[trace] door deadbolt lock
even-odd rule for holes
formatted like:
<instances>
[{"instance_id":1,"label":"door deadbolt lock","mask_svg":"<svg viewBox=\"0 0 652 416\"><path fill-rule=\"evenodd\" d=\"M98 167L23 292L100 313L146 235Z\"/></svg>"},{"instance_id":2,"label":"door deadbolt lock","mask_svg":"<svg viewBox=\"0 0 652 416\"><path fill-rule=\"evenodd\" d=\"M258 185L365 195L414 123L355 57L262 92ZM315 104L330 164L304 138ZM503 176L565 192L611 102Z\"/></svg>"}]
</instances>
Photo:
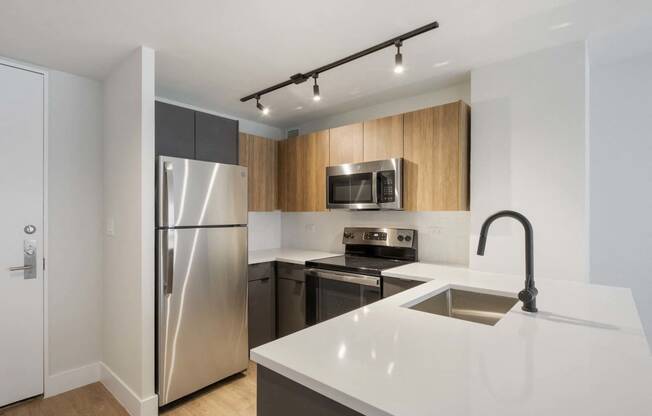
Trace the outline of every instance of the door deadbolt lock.
<instances>
[{"instance_id":1,"label":"door deadbolt lock","mask_svg":"<svg viewBox=\"0 0 652 416\"><path fill-rule=\"evenodd\" d=\"M37 228L33 225L29 224L24 227L24 231L25 233L30 235L35 233L36 229Z\"/></svg>"}]
</instances>

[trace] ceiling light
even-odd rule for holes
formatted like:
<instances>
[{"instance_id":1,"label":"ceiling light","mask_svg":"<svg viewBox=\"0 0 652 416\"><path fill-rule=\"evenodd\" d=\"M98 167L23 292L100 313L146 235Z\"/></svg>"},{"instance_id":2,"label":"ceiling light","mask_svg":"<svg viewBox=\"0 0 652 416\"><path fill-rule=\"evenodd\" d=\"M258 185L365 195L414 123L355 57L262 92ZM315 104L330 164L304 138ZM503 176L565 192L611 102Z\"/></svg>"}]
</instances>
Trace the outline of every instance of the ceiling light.
<instances>
[{"instance_id":1,"label":"ceiling light","mask_svg":"<svg viewBox=\"0 0 652 416\"><path fill-rule=\"evenodd\" d=\"M317 82L318 75L316 72L313 76L314 80L313 93L313 100L316 101L320 101L321 99L320 93L319 86Z\"/></svg>"},{"instance_id":2,"label":"ceiling light","mask_svg":"<svg viewBox=\"0 0 652 416\"><path fill-rule=\"evenodd\" d=\"M256 107L261 111L263 115L268 115L269 113L269 108L268 108L264 106L260 103L260 97L256 97Z\"/></svg>"},{"instance_id":3,"label":"ceiling light","mask_svg":"<svg viewBox=\"0 0 652 416\"><path fill-rule=\"evenodd\" d=\"M402 42L398 40L395 44L396 48L397 48L397 52L395 56L395 63L394 72L398 74L402 73L404 72L404 68L403 64L402 55L400 51L400 47L402 46Z\"/></svg>"},{"instance_id":4,"label":"ceiling light","mask_svg":"<svg viewBox=\"0 0 652 416\"><path fill-rule=\"evenodd\" d=\"M549 27L549 30L553 31L563 29L572 26L572 22L565 22L555 25Z\"/></svg>"}]
</instances>

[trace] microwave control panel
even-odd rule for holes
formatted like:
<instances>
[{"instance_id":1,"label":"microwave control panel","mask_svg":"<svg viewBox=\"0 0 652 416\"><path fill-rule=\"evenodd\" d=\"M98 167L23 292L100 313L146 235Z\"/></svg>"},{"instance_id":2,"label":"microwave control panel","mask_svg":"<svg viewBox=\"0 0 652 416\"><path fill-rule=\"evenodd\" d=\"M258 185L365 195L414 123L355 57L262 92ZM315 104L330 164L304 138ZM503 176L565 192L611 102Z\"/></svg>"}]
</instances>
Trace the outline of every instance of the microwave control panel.
<instances>
[{"instance_id":1,"label":"microwave control panel","mask_svg":"<svg viewBox=\"0 0 652 416\"><path fill-rule=\"evenodd\" d=\"M378 187L379 191L378 200L381 203L385 203L394 202L396 197L395 192L395 171L383 171L377 173Z\"/></svg>"}]
</instances>

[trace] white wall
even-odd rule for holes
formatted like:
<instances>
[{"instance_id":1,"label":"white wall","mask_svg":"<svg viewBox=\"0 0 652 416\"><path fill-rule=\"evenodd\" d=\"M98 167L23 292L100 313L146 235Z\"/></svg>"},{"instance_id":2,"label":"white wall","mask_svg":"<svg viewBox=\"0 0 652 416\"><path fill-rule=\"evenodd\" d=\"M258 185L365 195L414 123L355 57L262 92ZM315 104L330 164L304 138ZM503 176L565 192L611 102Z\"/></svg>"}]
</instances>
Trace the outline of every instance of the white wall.
<instances>
[{"instance_id":1,"label":"white wall","mask_svg":"<svg viewBox=\"0 0 652 416\"><path fill-rule=\"evenodd\" d=\"M586 52L584 43L577 43L538 52L473 70L471 76L472 135L471 158L471 207L470 268L515 274L524 274L523 230L520 224L508 219L498 220L491 228L484 258L475 255L480 227L488 216L498 210L511 209L522 212L530 219L534 228L535 276L586 281L587 277L587 255L586 158Z\"/></svg>"},{"instance_id":2,"label":"white wall","mask_svg":"<svg viewBox=\"0 0 652 416\"><path fill-rule=\"evenodd\" d=\"M412 111L461 100L470 103L470 86L469 82L463 82L444 88L428 92L414 96L361 108L347 112L313 120L297 126L301 134L349 124Z\"/></svg>"},{"instance_id":3,"label":"white wall","mask_svg":"<svg viewBox=\"0 0 652 416\"><path fill-rule=\"evenodd\" d=\"M418 248L420 261L466 266L468 261L469 212L403 212L381 211L333 211L316 213L282 213L282 243L284 247L320 250L334 252L343 252L342 235L343 228L347 226L361 226L378 227L382 226L417 229L419 234Z\"/></svg>"},{"instance_id":4,"label":"white wall","mask_svg":"<svg viewBox=\"0 0 652 416\"><path fill-rule=\"evenodd\" d=\"M274 211L272 212L249 212L248 217L248 250L257 250L281 248L281 211Z\"/></svg>"},{"instance_id":5,"label":"white wall","mask_svg":"<svg viewBox=\"0 0 652 416\"><path fill-rule=\"evenodd\" d=\"M48 277L48 360L46 396L98 380L97 364L101 357L101 296L102 274L102 174L103 92L100 82L57 71L49 71L49 98L48 194L49 250L47 261Z\"/></svg>"},{"instance_id":6,"label":"white wall","mask_svg":"<svg viewBox=\"0 0 652 416\"><path fill-rule=\"evenodd\" d=\"M104 84L104 214L107 222L113 222L114 233L104 237L103 316L102 326L103 342L103 382L132 414L142 414L157 410L154 389L154 167L154 51L148 48L139 48L110 73Z\"/></svg>"},{"instance_id":7,"label":"white wall","mask_svg":"<svg viewBox=\"0 0 652 416\"><path fill-rule=\"evenodd\" d=\"M648 337L652 341L652 215L652 113L652 50L634 57L619 57L615 60L605 60L600 51L604 45L608 45L610 54L627 48L628 43L623 44L616 39L599 39L589 44L591 60L590 141L590 205L591 209L590 236L590 278L593 283L631 287Z\"/></svg>"}]
</instances>

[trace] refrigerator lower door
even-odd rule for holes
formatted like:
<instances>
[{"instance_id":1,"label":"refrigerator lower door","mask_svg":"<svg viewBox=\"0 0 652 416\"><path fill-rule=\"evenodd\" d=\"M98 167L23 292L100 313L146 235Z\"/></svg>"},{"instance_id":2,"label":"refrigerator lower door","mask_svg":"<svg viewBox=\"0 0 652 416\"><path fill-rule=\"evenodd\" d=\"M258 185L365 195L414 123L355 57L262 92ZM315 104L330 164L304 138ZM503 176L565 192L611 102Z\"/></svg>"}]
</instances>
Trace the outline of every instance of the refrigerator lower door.
<instances>
[{"instance_id":1,"label":"refrigerator lower door","mask_svg":"<svg viewBox=\"0 0 652 416\"><path fill-rule=\"evenodd\" d=\"M247 227L216 227L212 228L190 228L161 230L157 231L158 256L157 279L158 335L158 385L159 405L164 405L222 379L246 369L248 364L247 309Z\"/></svg>"}]
</instances>

